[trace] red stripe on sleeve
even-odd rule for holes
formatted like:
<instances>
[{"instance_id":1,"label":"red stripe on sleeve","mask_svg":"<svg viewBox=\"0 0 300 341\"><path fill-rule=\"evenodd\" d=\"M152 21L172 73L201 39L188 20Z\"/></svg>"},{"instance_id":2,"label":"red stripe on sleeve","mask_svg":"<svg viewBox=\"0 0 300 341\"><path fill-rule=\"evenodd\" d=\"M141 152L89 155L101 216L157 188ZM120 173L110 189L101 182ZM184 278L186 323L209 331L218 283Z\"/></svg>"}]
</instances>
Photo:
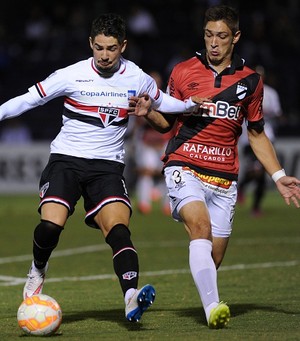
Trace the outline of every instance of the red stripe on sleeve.
<instances>
[{"instance_id":1,"label":"red stripe on sleeve","mask_svg":"<svg viewBox=\"0 0 300 341\"><path fill-rule=\"evenodd\" d=\"M46 94L46 93L43 88L40 82L38 82L37 85L40 91L45 98Z\"/></svg>"}]
</instances>

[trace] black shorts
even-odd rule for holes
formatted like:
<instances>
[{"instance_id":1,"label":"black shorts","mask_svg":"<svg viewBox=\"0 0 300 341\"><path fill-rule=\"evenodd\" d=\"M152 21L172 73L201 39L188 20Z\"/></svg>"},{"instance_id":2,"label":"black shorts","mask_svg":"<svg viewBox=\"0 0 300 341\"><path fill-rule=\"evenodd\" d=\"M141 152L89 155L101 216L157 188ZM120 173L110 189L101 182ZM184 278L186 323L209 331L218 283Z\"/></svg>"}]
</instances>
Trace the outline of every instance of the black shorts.
<instances>
[{"instance_id":1,"label":"black shorts","mask_svg":"<svg viewBox=\"0 0 300 341\"><path fill-rule=\"evenodd\" d=\"M85 222L89 227L100 228L95 222L94 217L104 205L117 201L122 202L128 206L131 213L131 205L126 186L125 180L123 176L124 164L118 162L106 160L87 159L58 154L51 154L47 165L42 173L40 183L40 199L39 212L43 204L50 202L54 202L66 206L69 211L69 215L73 214L77 202L82 195L84 202L84 207L86 211Z\"/></svg>"}]
</instances>

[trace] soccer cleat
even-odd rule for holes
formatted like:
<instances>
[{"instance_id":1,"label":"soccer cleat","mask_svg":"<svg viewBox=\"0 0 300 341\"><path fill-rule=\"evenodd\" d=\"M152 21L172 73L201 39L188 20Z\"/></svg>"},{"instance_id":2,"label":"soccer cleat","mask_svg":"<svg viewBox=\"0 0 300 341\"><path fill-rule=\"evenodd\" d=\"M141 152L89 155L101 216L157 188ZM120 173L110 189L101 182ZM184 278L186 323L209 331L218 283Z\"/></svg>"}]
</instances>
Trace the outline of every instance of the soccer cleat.
<instances>
[{"instance_id":1,"label":"soccer cleat","mask_svg":"<svg viewBox=\"0 0 300 341\"><path fill-rule=\"evenodd\" d=\"M139 290L136 290L134 294L132 296L128 301L125 308L125 315L127 319L131 322L138 322L141 318L142 314L151 306L155 299L155 290L151 285L147 284Z\"/></svg>"},{"instance_id":2,"label":"soccer cleat","mask_svg":"<svg viewBox=\"0 0 300 341\"><path fill-rule=\"evenodd\" d=\"M229 307L225 304L227 303L220 302L216 307L211 310L208 323L209 328L214 329L220 329L226 327L229 321L230 317L230 312Z\"/></svg>"},{"instance_id":3,"label":"soccer cleat","mask_svg":"<svg viewBox=\"0 0 300 341\"><path fill-rule=\"evenodd\" d=\"M45 268L41 269L37 269L32 262L32 265L27 276L28 277L23 290L23 298L25 299L28 297L42 293L42 290L45 278L45 275L48 269L48 262L45 267Z\"/></svg>"}]
</instances>

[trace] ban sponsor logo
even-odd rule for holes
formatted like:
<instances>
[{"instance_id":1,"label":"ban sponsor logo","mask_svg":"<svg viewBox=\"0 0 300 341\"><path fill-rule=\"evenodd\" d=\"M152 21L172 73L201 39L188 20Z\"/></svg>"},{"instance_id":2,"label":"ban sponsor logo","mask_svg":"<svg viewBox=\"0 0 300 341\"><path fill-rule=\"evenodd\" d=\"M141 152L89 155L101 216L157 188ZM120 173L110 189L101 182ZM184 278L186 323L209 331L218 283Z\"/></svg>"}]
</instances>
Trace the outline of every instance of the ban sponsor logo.
<instances>
[{"instance_id":1,"label":"ban sponsor logo","mask_svg":"<svg viewBox=\"0 0 300 341\"><path fill-rule=\"evenodd\" d=\"M206 117L219 118L223 119L238 120L240 111L241 110L241 106L234 106L224 101L218 101L215 103L206 103L202 108L202 112L201 116Z\"/></svg>"}]
</instances>

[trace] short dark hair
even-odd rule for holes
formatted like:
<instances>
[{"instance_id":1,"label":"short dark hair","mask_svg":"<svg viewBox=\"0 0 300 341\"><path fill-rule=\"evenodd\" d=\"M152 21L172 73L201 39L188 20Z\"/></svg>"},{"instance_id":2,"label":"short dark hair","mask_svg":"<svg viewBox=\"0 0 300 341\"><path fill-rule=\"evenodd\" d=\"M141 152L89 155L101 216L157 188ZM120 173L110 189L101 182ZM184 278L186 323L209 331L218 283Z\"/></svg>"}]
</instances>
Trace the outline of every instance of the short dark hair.
<instances>
[{"instance_id":1,"label":"short dark hair","mask_svg":"<svg viewBox=\"0 0 300 341\"><path fill-rule=\"evenodd\" d=\"M98 34L103 34L106 36L111 36L117 39L120 44L125 40L126 34L126 26L125 22L123 18L117 14L111 13L107 13L109 14L105 14L101 15L95 19L92 23L91 31L90 36L93 41Z\"/></svg>"},{"instance_id":2,"label":"short dark hair","mask_svg":"<svg viewBox=\"0 0 300 341\"><path fill-rule=\"evenodd\" d=\"M234 8L224 5L217 5L219 6L214 6L207 9L205 13L204 22L204 29L208 21L218 21L223 20L226 24L230 29L233 35L239 30L239 16L238 12Z\"/></svg>"}]
</instances>

